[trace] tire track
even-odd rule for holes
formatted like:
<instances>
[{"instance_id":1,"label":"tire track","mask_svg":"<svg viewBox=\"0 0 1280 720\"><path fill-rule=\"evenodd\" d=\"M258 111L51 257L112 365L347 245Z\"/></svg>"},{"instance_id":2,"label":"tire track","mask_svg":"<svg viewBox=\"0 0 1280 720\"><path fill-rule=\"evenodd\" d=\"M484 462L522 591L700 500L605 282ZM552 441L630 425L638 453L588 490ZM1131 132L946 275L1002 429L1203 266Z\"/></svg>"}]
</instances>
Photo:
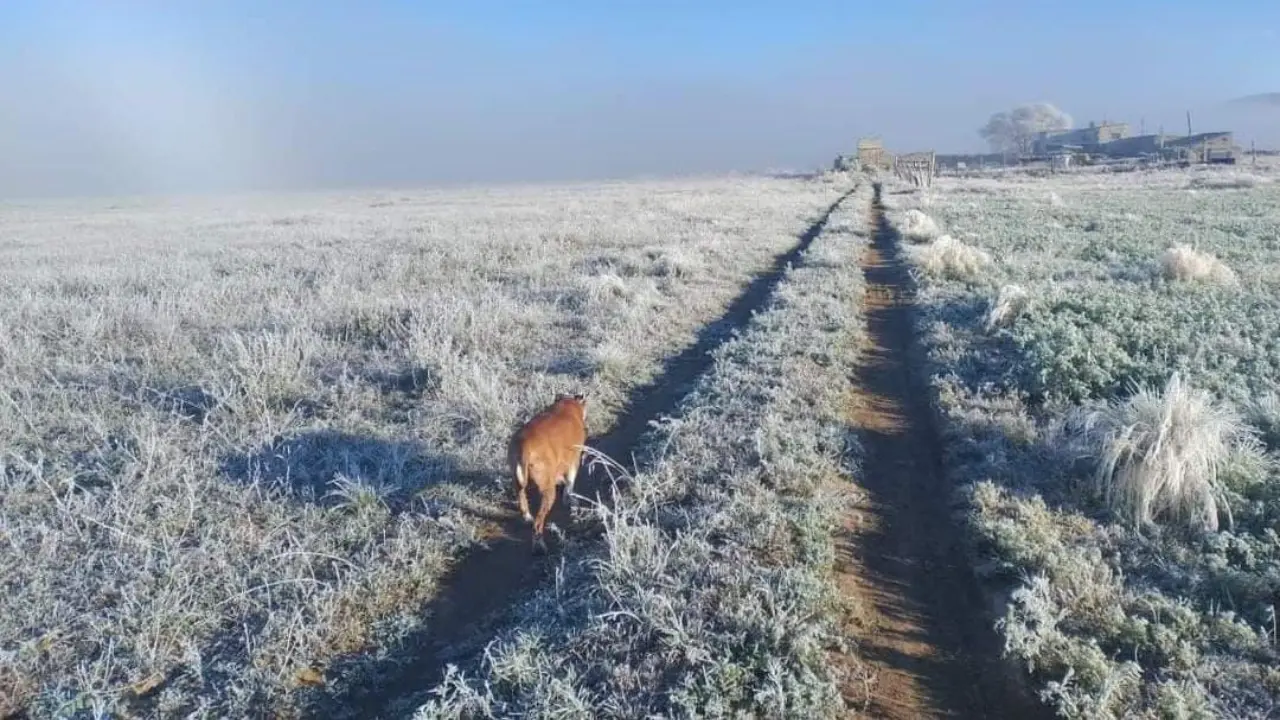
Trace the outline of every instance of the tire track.
<instances>
[{"instance_id":1,"label":"tire track","mask_svg":"<svg viewBox=\"0 0 1280 720\"><path fill-rule=\"evenodd\" d=\"M345 688L339 694L310 703L307 717L327 718L404 716L414 709L408 701L441 681L448 665L487 642L504 612L553 572L555 554L535 555L528 537L528 528L519 517L500 521L501 530L483 546L466 552L440 581L441 590L423 611L430 618L425 627L379 661L371 681ZM832 215L856 190L856 185L838 198L799 237L794 247L776 257L770 267L752 280L717 319L703 326L692 344L665 361L656 379L631 392L611 432L588 440L589 446L628 466L629 451L648 430L651 422L671 413L713 363L712 352L750 321L755 312L767 303L788 267L799 259L822 232ZM597 498L609 487L604 473L584 470L578 479L578 494ZM553 509L551 521L567 528L568 505L561 498Z\"/></svg>"},{"instance_id":2,"label":"tire track","mask_svg":"<svg viewBox=\"0 0 1280 720\"><path fill-rule=\"evenodd\" d=\"M859 660L869 666L875 679L858 700L872 717L1049 718L1049 711L1029 694L1000 655L1000 646L983 596L962 549L960 530L951 515L951 489L943 469L941 445L923 374L911 364L915 353L912 283L900 255L900 238L885 218L878 182L871 211L876 236L860 261L866 280L864 307L867 335L855 391L846 413L863 439L866 454L860 485L867 495L846 523L838 544L837 583L861 610L845 627L857 640Z\"/></svg>"}]
</instances>

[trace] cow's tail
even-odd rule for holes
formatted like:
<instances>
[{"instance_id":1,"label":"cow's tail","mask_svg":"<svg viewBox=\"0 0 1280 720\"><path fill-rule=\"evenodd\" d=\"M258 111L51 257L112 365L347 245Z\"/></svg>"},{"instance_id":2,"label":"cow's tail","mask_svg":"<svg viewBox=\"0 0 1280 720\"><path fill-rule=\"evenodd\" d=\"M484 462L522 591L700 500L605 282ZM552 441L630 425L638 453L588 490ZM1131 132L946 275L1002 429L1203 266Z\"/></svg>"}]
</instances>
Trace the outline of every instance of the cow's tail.
<instances>
[{"instance_id":1,"label":"cow's tail","mask_svg":"<svg viewBox=\"0 0 1280 720\"><path fill-rule=\"evenodd\" d=\"M514 463L514 470L516 483L518 488L521 489L526 488L528 479L530 475L528 466L523 458L517 458Z\"/></svg>"}]
</instances>

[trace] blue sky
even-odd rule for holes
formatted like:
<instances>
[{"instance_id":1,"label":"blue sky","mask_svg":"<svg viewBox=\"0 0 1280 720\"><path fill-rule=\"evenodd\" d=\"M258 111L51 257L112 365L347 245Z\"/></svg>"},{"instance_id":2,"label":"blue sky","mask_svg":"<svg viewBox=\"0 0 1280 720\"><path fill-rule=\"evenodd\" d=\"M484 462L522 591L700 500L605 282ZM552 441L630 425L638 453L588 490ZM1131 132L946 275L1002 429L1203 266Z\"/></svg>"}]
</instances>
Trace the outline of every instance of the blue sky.
<instances>
[{"instance_id":1,"label":"blue sky","mask_svg":"<svg viewBox=\"0 0 1280 720\"><path fill-rule=\"evenodd\" d=\"M464 182L530 181L815 167L850 147L860 134L880 134L893 149L980 150L976 129L991 113L1022 102L1053 101L1081 122L1105 117L1181 130L1188 107L1197 123L1235 128L1242 138L1280 146L1278 118L1236 117L1217 107L1231 97L1280 89L1280 4L1266 1L1017 3L907 0L896 2L605 2L258 2L5 0L0 12L0 196L417 185Z\"/></svg>"}]
</instances>

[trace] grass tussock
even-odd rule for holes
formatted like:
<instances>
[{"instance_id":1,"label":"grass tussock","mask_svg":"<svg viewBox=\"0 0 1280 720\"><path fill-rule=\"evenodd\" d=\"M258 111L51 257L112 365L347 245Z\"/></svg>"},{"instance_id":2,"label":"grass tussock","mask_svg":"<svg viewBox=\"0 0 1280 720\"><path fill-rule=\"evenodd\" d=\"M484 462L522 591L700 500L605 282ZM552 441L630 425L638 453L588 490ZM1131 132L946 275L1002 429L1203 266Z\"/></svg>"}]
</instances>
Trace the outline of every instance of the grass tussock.
<instances>
[{"instance_id":1,"label":"grass tussock","mask_svg":"<svg viewBox=\"0 0 1280 720\"><path fill-rule=\"evenodd\" d=\"M418 720L464 717L827 717L841 710L842 700L826 663L826 649L838 643L836 598L828 576L835 556L831 535L842 509L823 489L823 479L846 475L858 448L842 423L840 401L856 360L860 284L850 272L865 241L864 221L869 194L864 187L833 219L798 265L789 271L769 304L742 333L718 349L714 364L670 418L644 439L640 471L624 485L615 507L594 510L603 531L603 543L572 542L555 585L538 589L485 650L448 676L419 709Z\"/></svg>"},{"instance_id":2,"label":"grass tussock","mask_svg":"<svg viewBox=\"0 0 1280 720\"><path fill-rule=\"evenodd\" d=\"M1258 432L1259 436L1267 450L1274 452L1280 452L1280 394L1272 392L1264 394L1250 403L1247 412L1247 418L1249 422Z\"/></svg>"},{"instance_id":3,"label":"grass tussock","mask_svg":"<svg viewBox=\"0 0 1280 720\"><path fill-rule=\"evenodd\" d=\"M1162 255L1159 262L1160 274L1165 280L1179 282L1202 282L1223 285L1234 285L1237 281L1236 273L1222 261L1210 254L1185 245L1169 247Z\"/></svg>"},{"instance_id":4,"label":"grass tussock","mask_svg":"<svg viewBox=\"0 0 1280 720\"><path fill-rule=\"evenodd\" d=\"M1031 298L1026 289L1019 285L1013 284L1007 284L1001 286L995 299L990 304L984 320L984 327L989 331L1010 326L1030 305Z\"/></svg>"},{"instance_id":5,"label":"grass tussock","mask_svg":"<svg viewBox=\"0 0 1280 720\"><path fill-rule=\"evenodd\" d=\"M905 239L915 242L929 242L943 235L942 230L935 219L919 209L912 208L905 211L902 215L899 224L901 234Z\"/></svg>"},{"instance_id":6,"label":"grass tussock","mask_svg":"<svg viewBox=\"0 0 1280 720\"><path fill-rule=\"evenodd\" d=\"M1142 387L1130 397L1088 415L1083 429L1096 453L1096 487L1108 504L1122 515L1142 526L1160 520L1170 520L1210 532L1218 531L1220 510L1226 510L1218 472L1253 437L1240 415L1215 401L1208 392L1191 387L1175 372L1161 391Z\"/></svg>"},{"instance_id":7,"label":"grass tussock","mask_svg":"<svg viewBox=\"0 0 1280 720\"><path fill-rule=\"evenodd\" d=\"M970 280L977 278L985 268L991 264L992 258L985 250L965 243L949 235L942 235L928 244L911 246L905 248L910 260L926 274L941 278L961 279Z\"/></svg>"}]
</instances>

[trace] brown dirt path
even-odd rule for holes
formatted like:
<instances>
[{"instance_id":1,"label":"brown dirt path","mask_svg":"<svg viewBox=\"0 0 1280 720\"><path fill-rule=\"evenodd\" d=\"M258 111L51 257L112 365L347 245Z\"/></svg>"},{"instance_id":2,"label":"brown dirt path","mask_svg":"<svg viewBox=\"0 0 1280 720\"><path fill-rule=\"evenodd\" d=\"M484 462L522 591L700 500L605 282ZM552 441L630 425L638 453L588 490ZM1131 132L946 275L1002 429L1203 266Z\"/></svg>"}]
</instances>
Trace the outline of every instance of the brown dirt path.
<instances>
[{"instance_id":1,"label":"brown dirt path","mask_svg":"<svg viewBox=\"0 0 1280 720\"><path fill-rule=\"evenodd\" d=\"M960 530L951 516L951 487L942 469L940 440L928 401L929 393L912 367L913 320L910 278L898 255L899 237L885 219L877 184L871 213L877 235L860 260L867 283L864 312L867 334L855 391L848 404L848 419L860 433L866 453L859 485L866 494L846 523L839 544L837 583L856 608L845 629L855 638L857 660L874 675L869 688L852 682L845 693L854 713L886 718L1048 718L1048 711L1023 690L1012 667L999 659L999 646L986 603L962 551Z\"/></svg>"}]
</instances>

